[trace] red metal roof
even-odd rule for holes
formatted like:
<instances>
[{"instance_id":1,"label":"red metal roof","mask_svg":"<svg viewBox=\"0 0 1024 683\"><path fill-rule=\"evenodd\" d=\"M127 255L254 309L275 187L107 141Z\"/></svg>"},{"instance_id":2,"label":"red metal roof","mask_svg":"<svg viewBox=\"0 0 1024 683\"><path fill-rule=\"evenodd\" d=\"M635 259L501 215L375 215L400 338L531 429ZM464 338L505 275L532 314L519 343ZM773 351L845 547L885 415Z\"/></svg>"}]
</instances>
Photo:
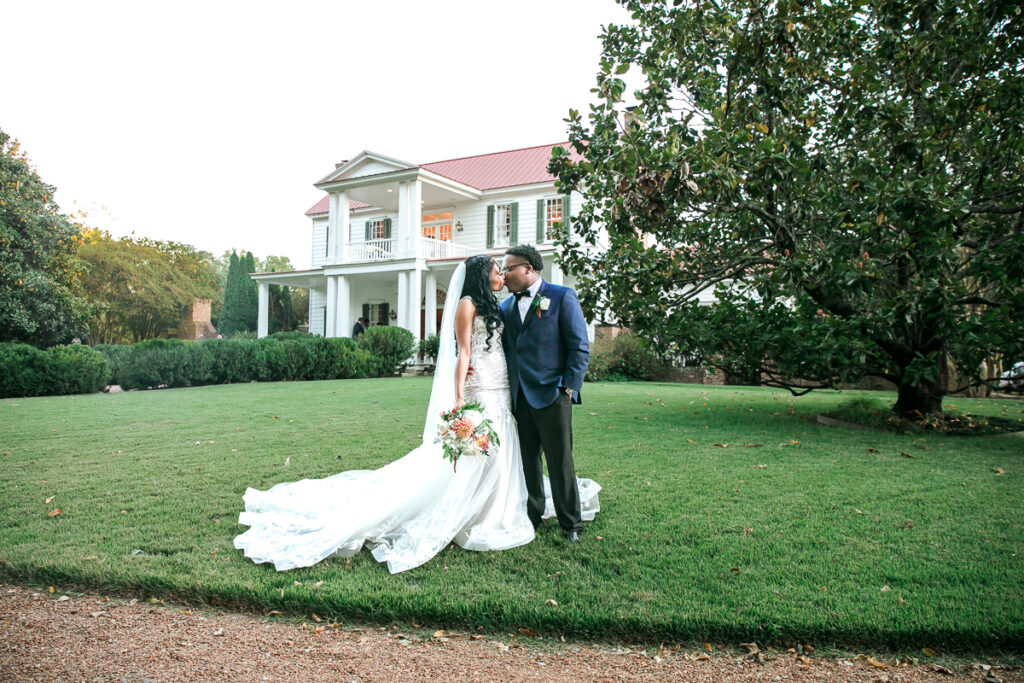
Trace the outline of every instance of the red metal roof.
<instances>
[{"instance_id":1,"label":"red metal roof","mask_svg":"<svg viewBox=\"0 0 1024 683\"><path fill-rule=\"evenodd\" d=\"M521 149L423 164L421 168L480 190L486 190L549 182L555 179L546 169L553 147L560 146L569 149L568 143L556 143ZM306 215L328 212L328 195L315 204ZM360 208L368 205L352 201L351 208ZM580 155L570 149L571 158L579 159Z\"/></svg>"}]
</instances>

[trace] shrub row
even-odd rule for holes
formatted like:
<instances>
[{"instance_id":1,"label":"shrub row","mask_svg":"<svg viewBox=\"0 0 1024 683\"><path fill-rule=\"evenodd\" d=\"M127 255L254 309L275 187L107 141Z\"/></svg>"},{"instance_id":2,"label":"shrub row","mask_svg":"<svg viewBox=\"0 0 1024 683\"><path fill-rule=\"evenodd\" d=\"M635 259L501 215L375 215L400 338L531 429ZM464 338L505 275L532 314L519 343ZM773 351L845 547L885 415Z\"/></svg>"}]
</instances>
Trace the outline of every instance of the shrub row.
<instances>
[{"instance_id":1,"label":"shrub row","mask_svg":"<svg viewBox=\"0 0 1024 683\"><path fill-rule=\"evenodd\" d=\"M387 376L393 374L413 353L415 346L410 331L397 327L373 327L356 341L346 338L327 338L295 332L279 333L260 339L234 338L189 342L178 340L149 340L129 347L97 346L97 350L105 355L111 367L111 382L125 389L137 389L162 386L175 387L258 381L294 381Z\"/></svg>"},{"instance_id":2,"label":"shrub row","mask_svg":"<svg viewBox=\"0 0 1024 683\"><path fill-rule=\"evenodd\" d=\"M43 351L30 345L15 343L0 343L0 398L68 394L91 393L103 390L107 383L109 371L103 356L92 348L82 345L55 346Z\"/></svg>"},{"instance_id":3,"label":"shrub row","mask_svg":"<svg viewBox=\"0 0 1024 683\"><path fill-rule=\"evenodd\" d=\"M672 366L660 357L639 337L629 334L621 334L613 338L604 338L596 340L591 346L589 364L585 380L590 381L630 381L635 380L646 381L667 379Z\"/></svg>"},{"instance_id":4,"label":"shrub row","mask_svg":"<svg viewBox=\"0 0 1024 683\"><path fill-rule=\"evenodd\" d=\"M278 333L262 339L234 338L193 342L178 340L154 339L133 345L59 346L43 351L24 344L0 344L0 397L14 397L99 392L108 384L117 384L126 389L190 386L257 381L288 381L390 376L411 357L416 347L411 332L399 327L372 327L356 341L345 338L326 338L294 332Z\"/></svg>"}]
</instances>

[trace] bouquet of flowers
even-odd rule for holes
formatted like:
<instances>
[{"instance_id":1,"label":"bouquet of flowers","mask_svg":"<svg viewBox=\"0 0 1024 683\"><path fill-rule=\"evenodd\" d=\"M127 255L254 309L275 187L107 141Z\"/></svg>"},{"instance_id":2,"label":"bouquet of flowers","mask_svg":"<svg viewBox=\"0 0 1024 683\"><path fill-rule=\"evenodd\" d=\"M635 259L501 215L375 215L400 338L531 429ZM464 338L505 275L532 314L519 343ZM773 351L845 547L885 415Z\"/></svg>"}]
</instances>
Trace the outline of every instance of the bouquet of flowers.
<instances>
[{"instance_id":1,"label":"bouquet of flowers","mask_svg":"<svg viewBox=\"0 0 1024 683\"><path fill-rule=\"evenodd\" d=\"M434 442L442 444L444 457L453 461L453 471L456 471L458 458L467 455L489 455L490 444L501 445L489 419L484 418L481 404L474 402L455 407L442 413L442 421L439 425Z\"/></svg>"}]
</instances>

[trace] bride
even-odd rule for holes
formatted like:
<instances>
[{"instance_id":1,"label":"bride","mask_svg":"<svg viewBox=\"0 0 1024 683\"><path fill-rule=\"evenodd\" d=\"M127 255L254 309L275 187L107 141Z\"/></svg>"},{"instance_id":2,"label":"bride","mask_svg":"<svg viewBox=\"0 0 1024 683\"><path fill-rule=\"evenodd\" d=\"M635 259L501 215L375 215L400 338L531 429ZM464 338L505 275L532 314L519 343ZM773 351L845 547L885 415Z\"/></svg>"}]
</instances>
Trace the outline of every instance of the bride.
<instances>
[{"instance_id":1,"label":"bride","mask_svg":"<svg viewBox=\"0 0 1024 683\"><path fill-rule=\"evenodd\" d=\"M244 494L245 511L239 514L239 523L251 527L233 540L235 546L256 563L271 562L279 571L312 565L333 554L352 556L367 544L378 561L386 563L391 574L421 566L451 542L469 550L502 550L530 543L536 534L526 511L527 496L515 420L512 414L506 361L502 345L502 319L495 295L505 284L498 264L488 255L476 255L459 265L452 277L442 318L438 357L421 445L401 458L377 470L346 471L323 479L278 484L265 492L250 488ZM487 456L463 456L456 471L442 455L442 445L433 443L442 412L464 402L479 402L499 437ZM597 494L601 487L588 480L580 480L589 520L599 509ZM555 516L550 499L544 517Z\"/></svg>"}]
</instances>

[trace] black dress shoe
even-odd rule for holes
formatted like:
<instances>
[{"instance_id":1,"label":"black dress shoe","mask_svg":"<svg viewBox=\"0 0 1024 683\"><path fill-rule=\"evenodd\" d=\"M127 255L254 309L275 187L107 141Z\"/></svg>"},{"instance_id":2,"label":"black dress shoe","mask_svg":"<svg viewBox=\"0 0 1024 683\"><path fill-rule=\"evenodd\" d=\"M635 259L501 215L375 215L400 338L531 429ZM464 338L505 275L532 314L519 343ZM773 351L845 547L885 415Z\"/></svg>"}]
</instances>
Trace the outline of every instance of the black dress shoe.
<instances>
[{"instance_id":1,"label":"black dress shoe","mask_svg":"<svg viewBox=\"0 0 1024 683\"><path fill-rule=\"evenodd\" d=\"M580 535L578 531L569 529L571 530L563 530L563 536L567 542L578 542Z\"/></svg>"}]
</instances>

